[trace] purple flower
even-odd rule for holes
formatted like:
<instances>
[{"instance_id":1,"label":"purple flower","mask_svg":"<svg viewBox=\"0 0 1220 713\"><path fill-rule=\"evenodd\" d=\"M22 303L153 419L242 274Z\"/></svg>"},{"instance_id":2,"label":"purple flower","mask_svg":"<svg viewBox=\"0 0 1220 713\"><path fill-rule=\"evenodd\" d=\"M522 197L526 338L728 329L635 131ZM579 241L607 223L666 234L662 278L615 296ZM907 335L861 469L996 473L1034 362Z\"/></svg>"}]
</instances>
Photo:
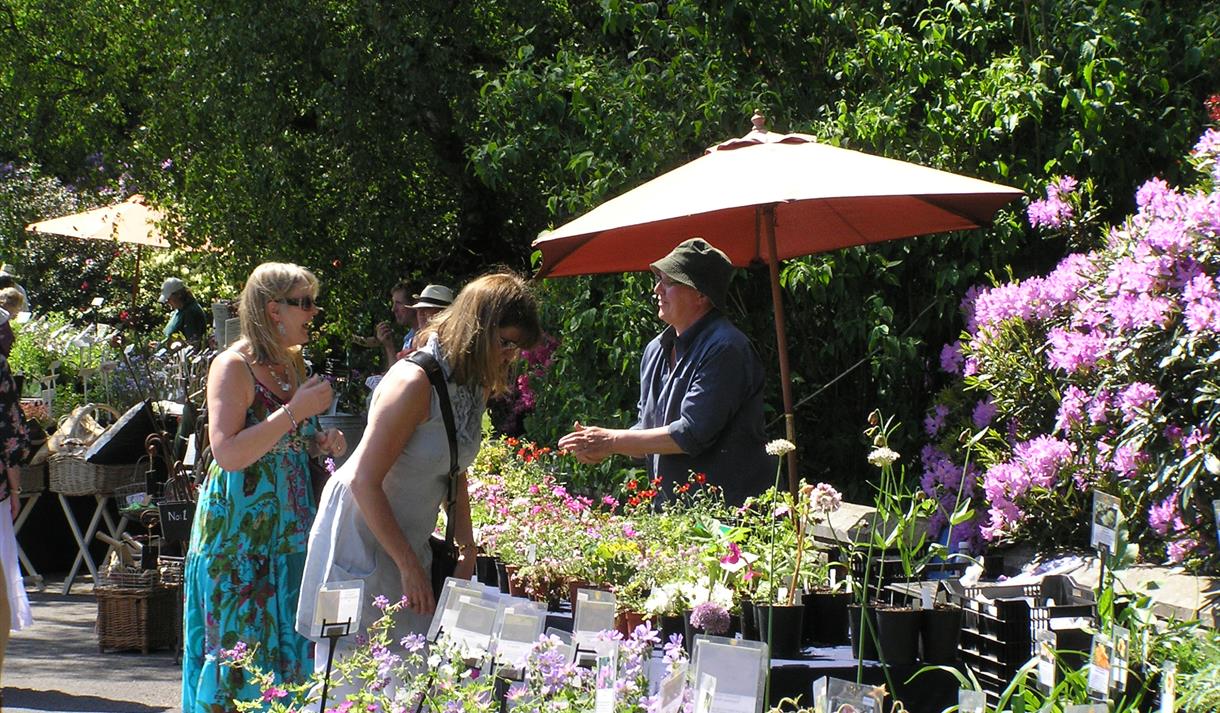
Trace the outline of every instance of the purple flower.
<instances>
[{"instance_id":1,"label":"purple flower","mask_svg":"<svg viewBox=\"0 0 1220 713\"><path fill-rule=\"evenodd\" d=\"M943 346L940 354L940 364L943 371L952 374L960 374L963 361L963 356L961 352L961 342L957 341L952 344L947 344Z\"/></svg>"},{"instance_id":2,"label":"purple flower","mask_svg":"<svg viewBox=\"0 0 1220 713\"><path fill-rule=\"evenodd\" d=\"M1031 226L1036 228L1044 226L1054 228L1059 228L1073 217L1074 210L1071 204L1065 201L1064 197L1072 193L1077 186L1077 180L1071 177L1065 176L1055 180L1046 187L1047 199L1030 202L1028 210L1028 218Z\"/></svg>"},{"instance_id":3,"label":"purple flower","mask_svg":"<svg viewBox=\"0 0 1220 713\"><path fill-rule=\"evenodd\" d=\"M1186 528L1180 514L1179 505L1180 492L1176 491L1159 503L1150 507L1148 514L1149 527L1162 537L1175 533L1179 533Z\"/></svg>"},{"instance_id":4,"label":"purple flower","mask_svg":"<svg viewBox=\"0 0 1220 713\"><path fill-rule=\"evenodd\" d=\"M1047 360L1051 367L1061 369L1070 374L1093 367L1106 353L1107 340L1104 334L1097 332L1082 333L1061 328L1053 328L1048 335L1049 348Z\"/></svg>"},{"instance_id":5,"label":"purple flower","mask_svg":"<svg viewBox=\"0 0 1220 713\"><path fill-rule=\"evenodd\" d=\"M949 412L949 408L945 405L941 404L937 404L924 420L924 429L929 438L935 438L939 433Z\"/></svg>"},{"instance_id":6,"label":"purple flower","mask_svg":"<svg viewBox=\"0 0 1220 713\"><path fill-rule=\"evenodd\" d=\"M996 407L988 397L978 401L972 412L972 421L976 429L982 429L989 426L997 411Z\"/></svg>"},{"instance_id":7,"label":"purple flower","mask_svg":"<svg viewBox=\"0 0 1220 713\"><path fill-rule=\"evenodd\" d=\"M1183 537L1169 544L1167 551L1168 558L1171 563L1180 563L1186 559L1191 553L1198 548L1200 544L1198 540L1193 537Z\"/></svg>"},{"instance_id":8,"label":"purple flower","mask_svg":"<svg viewBox=\"0 0 1220 713\"><path fill-rule=\"evenodd\" d=\"M262 700L265 702L270 702L284 697L288 695L288 692L284 689L273 686L263 691L262 696Z\"/></svg>"},{"instance_id":9,"label":"purple flower","mask_svg":"<svg viewBox=\"0 0 1220 713\"><path fill-rule=\"evenodd\" d=\"M377 595L373 601L373 605L380 610L384 610L389 606L389 602L388 598L383 595Z\"/></svg>"},{"instance_id":10,"label":"purple flower","mask_svg":"<svg viewBox=\"0 0 1220 713\"><path fill-rule=\"evenodd\" d=\"M708 601L697 605L692 609L690 617L692 626L712 635L718 635L726 633L729 627L729 614L725 608L716 602Z\"/></svg>"},{"instance_id":11,"label":"purple flower","mask_svg":"<svg viewBox=\"0 0 1220 713\"><path fill-rule=\"evenodd\" d=\"M1070 385L1064 390L1056 420L1055 432L1065 434L1083 421L1083 405L1088 402L1089 396L1084 390L1074 385Z\"/></svg>"},{"instance_id":12,"label":"purple flower","mask_svg":"<svg viewBox=\"0 0 1220 713\"><path fill-rule=\"evenodd\" d=\"M1148 411L1150 405L1159 398L1159 393L1153 385L1143 382L1135 382L1121 391L1118 396L1119 407L1126 423L1130 423L1140 416Z\"/></svg>"}]
</instances>

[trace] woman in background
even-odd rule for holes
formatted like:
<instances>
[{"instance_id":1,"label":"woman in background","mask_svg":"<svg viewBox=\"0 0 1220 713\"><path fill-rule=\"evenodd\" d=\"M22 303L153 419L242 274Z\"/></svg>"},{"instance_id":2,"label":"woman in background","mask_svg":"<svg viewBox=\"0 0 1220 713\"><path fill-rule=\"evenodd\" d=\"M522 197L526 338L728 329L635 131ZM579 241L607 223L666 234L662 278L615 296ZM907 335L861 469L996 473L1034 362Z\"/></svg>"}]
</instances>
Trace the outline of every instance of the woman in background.
<instances>
[{"instance_id":1,"label":"woman in background","mask_svg":"<svg viewBox=\"0 0 1220 713\"><path fill-rule=\"evenodd\" d=\"M404 595L410 600L391 633L391 640L427 630L434 607L430 573L431 553L428 543L449 485L450 449L438 396L422 368L411 360L396 361L373 393L367 430L349 460L332 477L321 494L318 517L312 529L297 622L298 632L311 634L317 591L327 582L363 580L365 597L360 625L364 630L381 616L371 600L380 595L395 603ZM507 390L510 364L523 348L532 347L541 337L536 302L525 281L512 273L484 275L462 289L451 306L438 314L416 340L420 350L434 357L444 374L455 423L459 470L453 507L454 538L461 555L455 576L469 578L473 572L475 553L465 472L481 446L481 421L488 397ZM327 640L321 640L316 659L320 669L327 659ZM357 637L347 636L337 644L342 651L352 646Z\"/></svg>"},{"instance_id":2,"label":"woman in background","mask_svg":"<svg viewBox=\"0 0 1220 713\"><path fill-rule=\"evenodd\" d=\"M20 511L20 465L25 461L27 440L20 404L20 396L7 360L14 340L10 320L24 307L24 295L14 287L0 289L0 673L2 673L4 657L10 632L20 630L32 624L32 617L21 574L13 523ZM0 707L2 707L2 687L0 687Z\"/></svg>"},{"instance_id":3,"label":"woman in background","mask_svg":"<svg viewBox=\"0 0 1220 713\"><path fill-rule=\"evenodd\" d=\"M257 699L261 691L246 680L243 671L220 665L216 654L241 642L256 650L255 665L284 681L303 682L313 670L308 640L296 634L293 625L309 529L317 508L311 494L308 460L311 456L344 454L346 447L341 431L319 431L315 417L329 408L333 394L327 382L316 376L305 379L301 348L309 339L309 325L319 311L316 301L318 281L310 271L292 264L266 263L257 267L248 279L240 299L241 339L214 359L209 370L207 392L210 444L214 460L201 487L185 567L184 641L182 706L184 713L214 713L234 710L233 700Z\"/></svg>"}]
</instances>

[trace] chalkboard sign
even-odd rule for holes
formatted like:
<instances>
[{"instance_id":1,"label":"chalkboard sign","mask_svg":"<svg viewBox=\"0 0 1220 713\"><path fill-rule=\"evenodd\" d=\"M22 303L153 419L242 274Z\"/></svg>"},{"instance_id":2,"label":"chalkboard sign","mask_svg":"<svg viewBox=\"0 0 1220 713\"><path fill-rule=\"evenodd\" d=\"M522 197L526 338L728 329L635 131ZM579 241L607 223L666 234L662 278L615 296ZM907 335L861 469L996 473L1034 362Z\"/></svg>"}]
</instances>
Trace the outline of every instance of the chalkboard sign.
<instances>
[{"instance_id":1,"label":"chalkboard sign","mask_svg":"<svg viewBox=\"0 0 1220 713\"><path fill-rule=\"evenodd\" d=\"M180 541L185 542L189 539L196 503L188 501L180 502L161 502L158 506L162 536L166 542L173 542Z\"/></svg>"}]
</instances>

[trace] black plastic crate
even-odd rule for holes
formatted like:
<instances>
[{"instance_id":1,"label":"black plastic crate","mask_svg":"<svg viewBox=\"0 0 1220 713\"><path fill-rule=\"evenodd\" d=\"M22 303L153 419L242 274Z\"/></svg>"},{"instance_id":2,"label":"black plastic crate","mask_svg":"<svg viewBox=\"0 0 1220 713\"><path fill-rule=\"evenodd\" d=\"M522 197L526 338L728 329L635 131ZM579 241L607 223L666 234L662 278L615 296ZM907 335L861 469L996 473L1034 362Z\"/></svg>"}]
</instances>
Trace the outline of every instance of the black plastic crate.
<instances>
[{"instance_id":1,"label":"black plastic crate","mask_svg":"<svg viewBox=\"0 0 1220 713\"><path fill-rule=\"evenodd\" d=\"M1036 584L1024 585L986 584L964 588L954 583L946 582L950 602L960 605L963 610L962 630L959 645L960 660L973 672L993 703L1022 666L1034 655L1034 632L1049 629L1052 619L1082 617L1095 620L1095 606L1092 592L1077 585L1067 576L1051 575Z\"/></svg>"}]
</instances>

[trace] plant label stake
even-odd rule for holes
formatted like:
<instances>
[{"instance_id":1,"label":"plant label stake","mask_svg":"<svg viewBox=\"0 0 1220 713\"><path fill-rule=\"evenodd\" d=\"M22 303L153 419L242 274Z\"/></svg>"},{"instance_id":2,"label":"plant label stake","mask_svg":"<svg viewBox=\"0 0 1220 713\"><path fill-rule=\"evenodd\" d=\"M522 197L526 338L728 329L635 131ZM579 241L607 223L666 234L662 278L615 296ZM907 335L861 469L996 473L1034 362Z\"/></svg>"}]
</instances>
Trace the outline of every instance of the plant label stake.
<instances>
[{"instance_id":1,"label":"plant label stake","mask_svg":"<svg viewBox=\"0 0 1220 713\"><path fill-rule=\"evenodd\" d=\"M1113 649L1111 676L1111 690L1116 694L1121 694L1125 689L1129 672L1130 642L1131 636L1129 630L1123 627L1115 626L1112 631Z\"/></svg>"},{"instance_id":2,"label":"plant label stake","mask_svg":"<svg viewBox=\"0 0 1220 713\"><path fill-rule=\"evenodd\" d=\"M1212 500L1212 504L1215 526L1216 524L1218 542L1220 539L1220 499Z\"/></svg>"},{"instance_id":3,"label":"plant label stake","mask_svg":"<svg viewBox=\"0 0 1220 713\"><path fill-rule=\"evenodd\" d=\"M595 676L596 688L594 713L614 713L615 707L615 683L617 676L618 642L614 641L599 641L597 647Z\"/></svg>"},{"instance_id":4,"label":"plant label stake","mask_svg":"<svg viewBox=\"0 0 1220 713\"><path fill-rule=\"evenodd\" d=\"M1055 652L1057 641L1055 631L1049 630L1038 630L1035 635L1038 659L1037 668L1037 681L1044 694L1049 694L1054 689L1056 682L1056 661Z\"/></svg>"},{"instance_id":5,"label":"plant label stake","mask_svg":"<svg viewBox=\"0 0 1220 713\"><path fill-rule=\"evenodd\" d=\"M1109 693L1112 677L1114 650L1112 643L1106 635L1099 633L1094 635L1090 649L1090 658L1088 668L1088 680L1087 685L1090 696L1098 700L1104 701Z\"/></svg>"},{"instance_id":6,"label":"plant label stake","mask_svg":"<svg viewBox=\"0 0 1220 713\"><path fill-rule=\"evenodd\" d=\"M1105 554L1114 553L1117 531L1121 515L1119 498L1100 491L1094 491L1093 510L1091 533L1091 546Z\"/></svg>"},{"instance_id":7,"label":"plant label stake","mask_svg":"<svg viewBox=\"0 0 1220 713\"><path fill-rule=\"evenodd\" d=\"M980 691L965 689L960 689L958 695L958 709L959 713L985 713L985 705L986 701L985 694Z\"/></svg>"},{"instance_id":8,"label":"plant label stake","mask_svg":"<svg viewBox=\"0 0 1220 713\"><path fill-rule=\"evenodd\" d=\"M360 603L363 597L363 581L348 581L325 584L319 591L316 600L312 628L316 637L329 639L327 658L320 704L318 710L325 710L335 650L339 638L348 636L359 623L361 610Z\"/></svg>"},{"instance_id":9,"label":"plant label stake","mask_svg":"<svg viewBox=\"0 0 1220 713\"><path fill-rule=\"evenodd\" d=\"M682 662L676 666L674 671L663 680L659 688L660 702L660 713L678 713L683 703L685 686L688 668L688 662Z\"/></svg>"},{"instance_id":10,"label":"plant label stake","mask_svg":"<svg viewBox=\"0 0 1220 713\"><path fill-rule=\"evenodd\" d=\"M1162 685L1160 693L1159 713L1175 713L1176 709L1176 662L1172 661L1165 661L1162 667Z\"/></svg>"}]
</instances>

